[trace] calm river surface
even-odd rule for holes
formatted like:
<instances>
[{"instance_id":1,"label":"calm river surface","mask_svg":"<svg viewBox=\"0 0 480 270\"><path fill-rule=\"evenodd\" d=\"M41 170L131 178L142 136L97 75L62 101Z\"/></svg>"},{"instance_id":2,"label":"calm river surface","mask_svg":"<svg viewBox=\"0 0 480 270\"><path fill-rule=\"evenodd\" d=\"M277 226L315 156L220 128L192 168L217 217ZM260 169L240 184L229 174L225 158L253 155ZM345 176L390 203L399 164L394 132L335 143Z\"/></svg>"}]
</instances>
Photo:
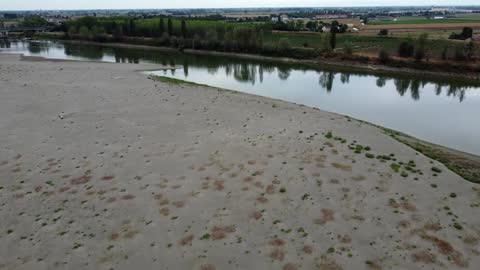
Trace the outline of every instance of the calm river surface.
<instances>
[{"instance_id":1,"label":"calm river surface","mask_svg":"<svg viewBox=\"0 0 480 270\"><path fill-rule=\"evenodd\" d=\"M93 45L46 42L22 42L0 43L0 52L15 53L61 59L90 60L127 63L156 63L164 65L179 66L183 68L173 71L156 71L155 74L194 82L293 102L349 116L403 132L424 140L474 154L480 155L480 87L446 80L407 76L380 76L352 70L348 71L329 68L315 68L297 65L214 56L206 56L192 55L143 49L119 48Z\"/></svg>"}]
</instances>

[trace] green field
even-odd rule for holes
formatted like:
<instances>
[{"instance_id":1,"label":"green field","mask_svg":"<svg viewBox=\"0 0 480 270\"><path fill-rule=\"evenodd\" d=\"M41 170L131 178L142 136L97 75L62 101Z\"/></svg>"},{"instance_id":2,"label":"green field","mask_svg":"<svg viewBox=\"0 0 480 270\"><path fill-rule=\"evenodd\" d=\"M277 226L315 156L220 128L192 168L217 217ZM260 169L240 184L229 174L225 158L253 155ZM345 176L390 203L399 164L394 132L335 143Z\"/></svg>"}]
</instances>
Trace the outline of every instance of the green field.
<instances>
[{"instance_id":1,"label":"green field","mask_svg":"<svg viewBox=\"0 0 480 270\"><path fill-rule=\"evenodd\" d=\"M392 20L373 20L368 22L368 24L373 25L383 25L406 24L430 24L453 23L461 23L476 22L480 22L480 16L472 15L471 16L459 17L454 18L436 19L431 19L419 17L399 17L396 21Z\"/></svg>"},{"instance_id":2,"label":"green field","mask_svg":"<svg viewBox=\"0 0 480 270\"><path fill-rule=\"evenodd\" d=\"M368 36L364 36L344 34L337 34L337 49L341 50L345 45L346 43L350 43L353 47L355 51L376 52L380 49L384 49L394 55L397 51L398 47L401 42L409 39L416 43L416 38L412 37L388 37ZM311 48L321 48L322 44L322 39L328 39L328 34L323 33L309 34L304 34L284 33L275 33L267 34L264 39L266 44L270 43L273 45L278 44L279 40L283 38L287 38L293 47L304 47L305 43ZM427 47L432 57L439 57L439 56L445 47L449 47L449 51L453 53L456 47L463 48L463 43L453 42L449 40L432 40L427 41L426 47Z\"/></svg>"}]
</instances>

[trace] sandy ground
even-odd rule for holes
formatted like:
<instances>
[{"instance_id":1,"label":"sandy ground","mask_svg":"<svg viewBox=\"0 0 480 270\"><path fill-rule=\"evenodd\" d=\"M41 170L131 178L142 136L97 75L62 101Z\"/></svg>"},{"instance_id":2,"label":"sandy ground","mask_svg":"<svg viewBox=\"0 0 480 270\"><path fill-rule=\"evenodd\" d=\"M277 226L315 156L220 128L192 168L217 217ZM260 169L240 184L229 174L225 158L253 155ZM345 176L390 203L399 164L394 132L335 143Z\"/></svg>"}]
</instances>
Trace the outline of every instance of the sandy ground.
<instances>
[{"instance_id":1,"label":"sandy ground","mask_svg":"<svg viewBox=\"0 0 480 270\"><path fill-rule=\"evenodd\" d=\"M480 186L465 181L442 166L382 133L378 128L334 114L280 101L201 86L163 84L135 71L154 66L79 62L19 61L19 55L0 55L0 269L284 269L477 269L480 264ZM390 166L393 162L400 167L397 172Z\"/></svg>"}]
</instances>

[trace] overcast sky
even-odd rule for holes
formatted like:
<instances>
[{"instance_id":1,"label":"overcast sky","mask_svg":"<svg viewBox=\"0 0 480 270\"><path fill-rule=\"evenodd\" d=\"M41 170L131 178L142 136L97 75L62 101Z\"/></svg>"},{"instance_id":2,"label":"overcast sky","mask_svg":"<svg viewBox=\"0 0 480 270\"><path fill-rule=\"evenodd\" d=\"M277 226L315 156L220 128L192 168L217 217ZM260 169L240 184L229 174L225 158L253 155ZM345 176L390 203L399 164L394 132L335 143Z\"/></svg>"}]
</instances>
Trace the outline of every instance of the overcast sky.
<instances>
[{"instance_id":1,"label":"overcast sky","mask_svg":"<svg viewBox=\"0 0 480 270\"><path fill-rule=\"evenodd\" d=\"M118 0L19 0L0 0L0 10L26 10L49 9L129 9L133 8L137 9L160 8L211 8L234 7L297 7L301 6L316 7L341 6L377 6L400 5L471 5L480 4L480 0L382 0L213 0L147 0L136 0L132 1Z\"/></svg>"}]
</instances>

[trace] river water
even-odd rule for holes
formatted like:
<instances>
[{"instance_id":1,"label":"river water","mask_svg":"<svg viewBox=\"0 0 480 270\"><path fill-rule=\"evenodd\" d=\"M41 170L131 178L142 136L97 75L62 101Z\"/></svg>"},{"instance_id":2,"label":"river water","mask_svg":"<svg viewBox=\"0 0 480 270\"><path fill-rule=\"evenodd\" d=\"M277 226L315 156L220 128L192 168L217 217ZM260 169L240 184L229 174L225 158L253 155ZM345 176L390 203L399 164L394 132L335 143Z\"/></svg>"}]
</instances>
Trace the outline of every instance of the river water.
<instances>
[{"instance_id":1,"label":"river water","mask_svg":"<svg viewBox=\"0 0 480 270\"><path fill-rule=\"evenodd\" d=\"M127 63L155 63L172 66L181 66L178 70L152 72L155 74L218 87L274 98L318 108L348 116L400 131L427 141L474 154L480 155L480 87L444 78L429 78L413 76L377 75L360 70L319 67L314 68L297 64L290 64L232 58L220 56L203 56L144 49L120 48L105 46L63 43L46 41L34 41L0 42L0 51L6 53L23 53L27 55L61 59L88 60Z\"/></svg>"}]
</instances>

